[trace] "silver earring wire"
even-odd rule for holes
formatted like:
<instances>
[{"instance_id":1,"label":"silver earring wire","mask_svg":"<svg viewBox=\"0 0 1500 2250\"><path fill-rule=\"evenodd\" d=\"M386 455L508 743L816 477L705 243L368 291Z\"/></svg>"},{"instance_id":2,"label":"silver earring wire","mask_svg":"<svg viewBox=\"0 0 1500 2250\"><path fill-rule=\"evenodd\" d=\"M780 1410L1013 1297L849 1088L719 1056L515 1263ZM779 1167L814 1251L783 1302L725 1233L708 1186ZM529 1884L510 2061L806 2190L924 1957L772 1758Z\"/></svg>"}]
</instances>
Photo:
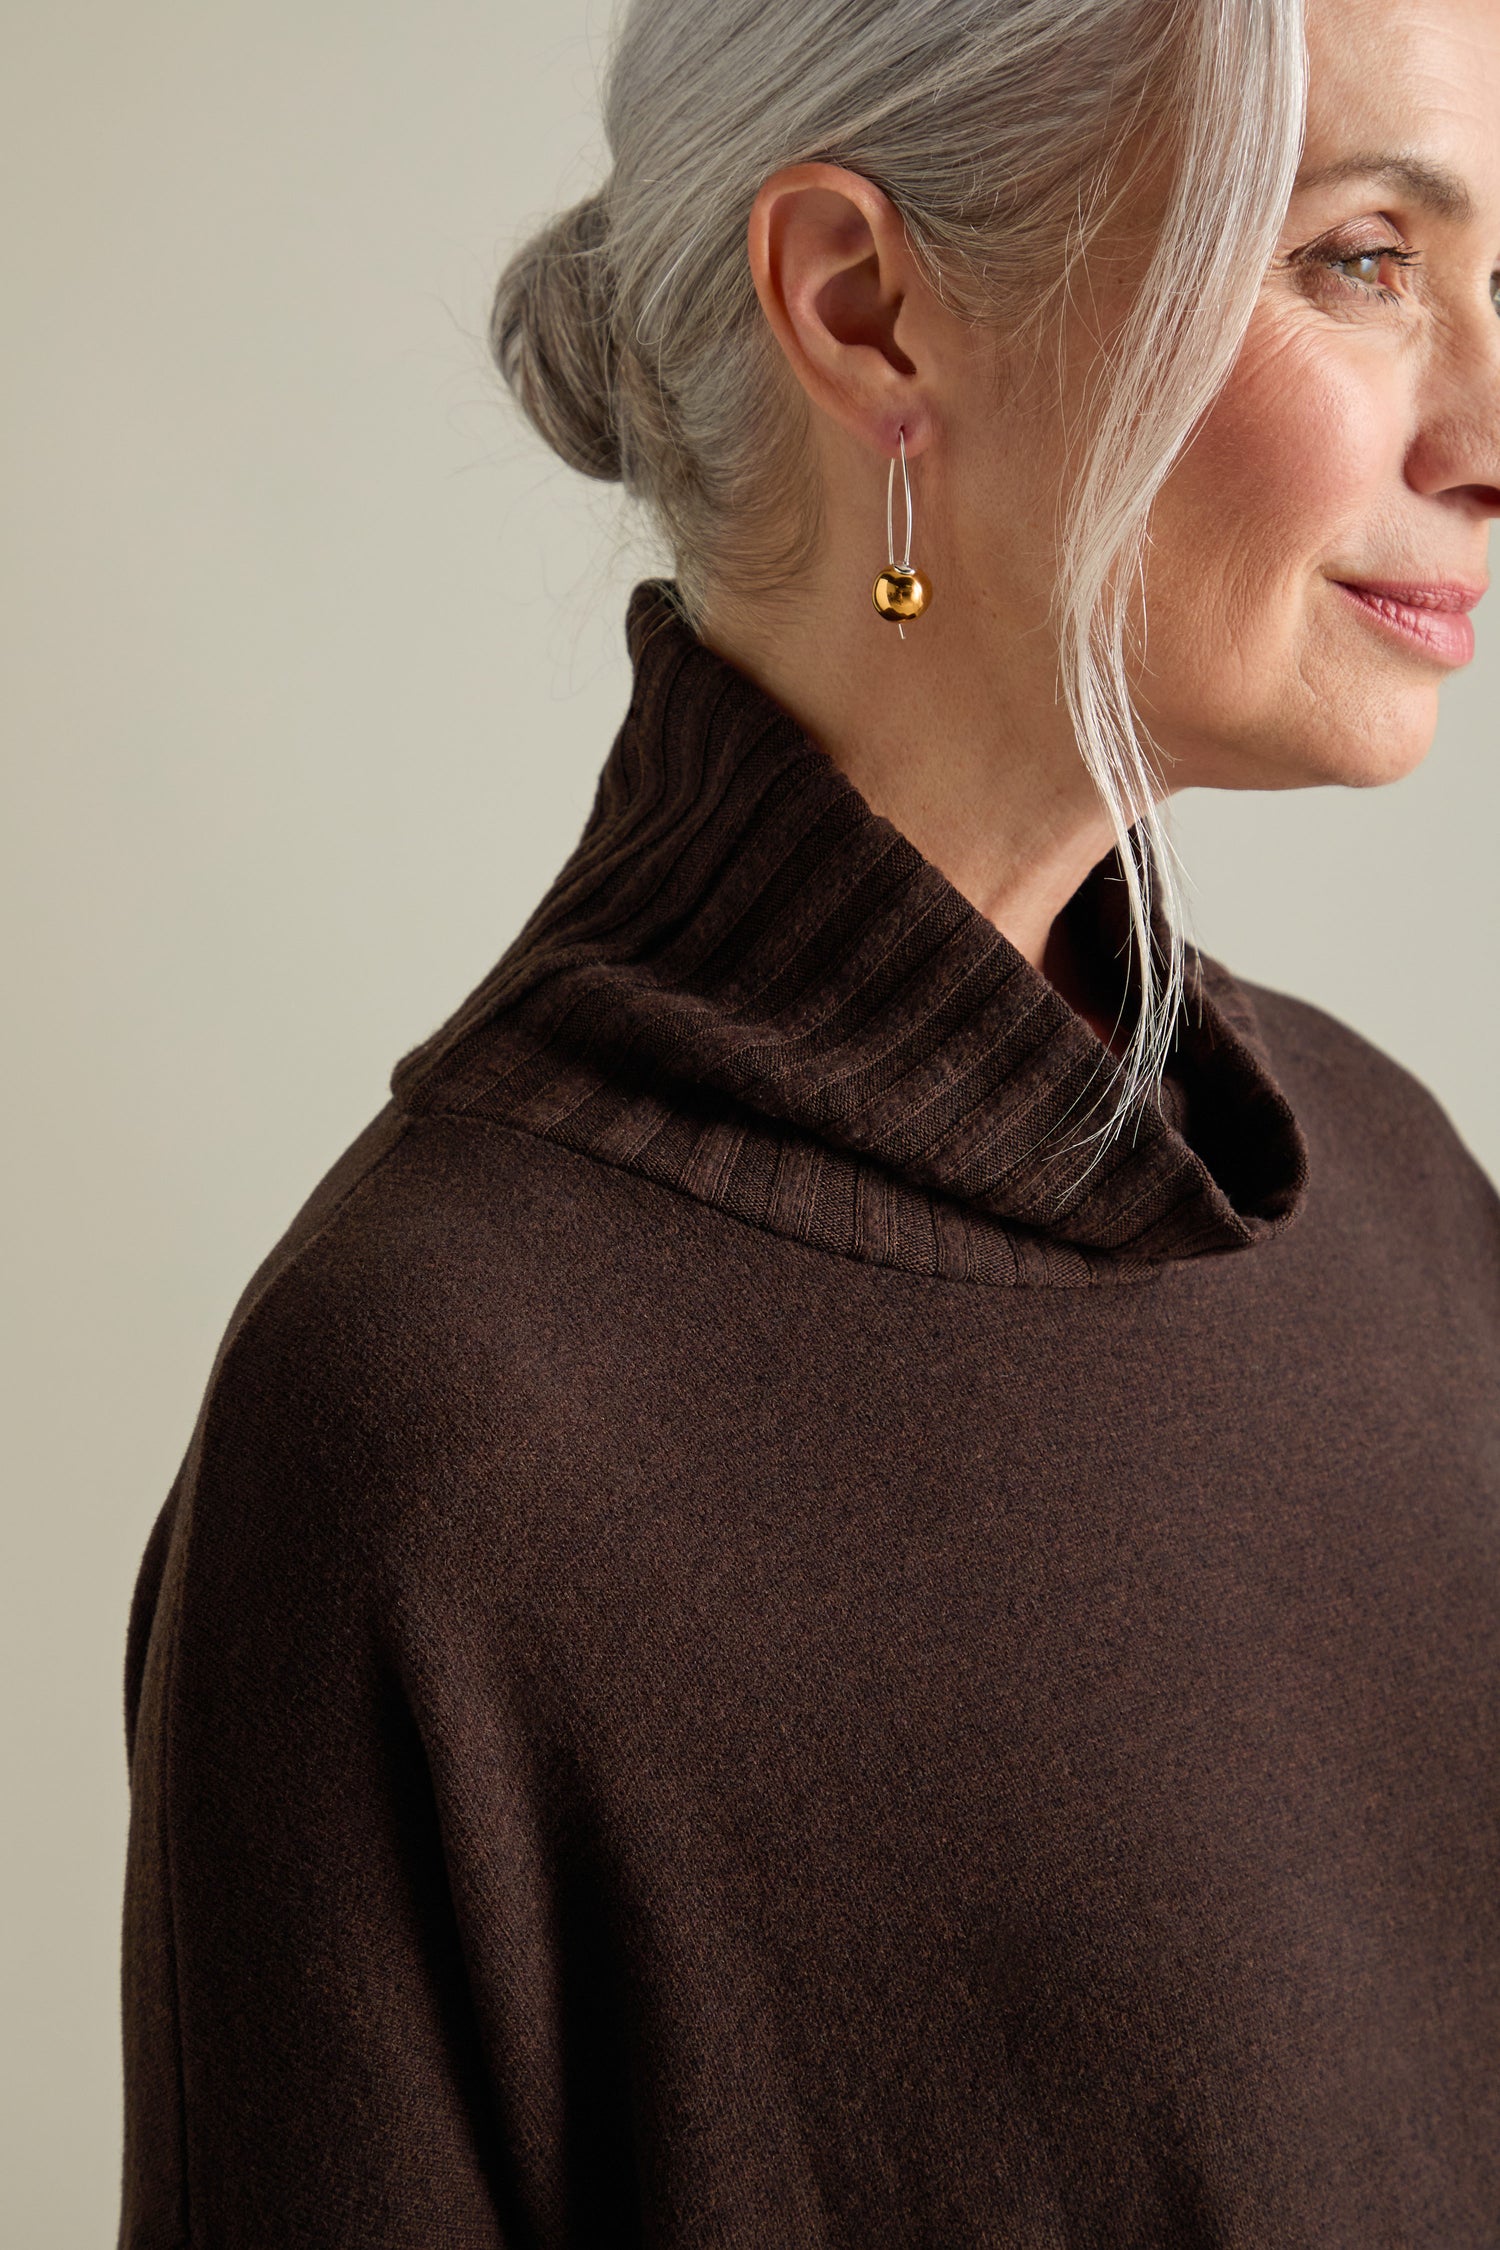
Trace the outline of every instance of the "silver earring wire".
<instances>
[{"instance_id":1,"label":"silver earring wire","mask_svg":"<svg viewBox=\"0 0 1500 2250\"><path fill-rule=\"evenodd\" d=\"M904 424L897 430L904 491L906 527L904 556L901 564L897 566L894 543L894 477L897 458L891 457L888 475L887 510L888 567L909 569L913 526L913 507L904 441ZM898 634L904 640L904 626L898 619Z\"/></svg>"}]
</instances>

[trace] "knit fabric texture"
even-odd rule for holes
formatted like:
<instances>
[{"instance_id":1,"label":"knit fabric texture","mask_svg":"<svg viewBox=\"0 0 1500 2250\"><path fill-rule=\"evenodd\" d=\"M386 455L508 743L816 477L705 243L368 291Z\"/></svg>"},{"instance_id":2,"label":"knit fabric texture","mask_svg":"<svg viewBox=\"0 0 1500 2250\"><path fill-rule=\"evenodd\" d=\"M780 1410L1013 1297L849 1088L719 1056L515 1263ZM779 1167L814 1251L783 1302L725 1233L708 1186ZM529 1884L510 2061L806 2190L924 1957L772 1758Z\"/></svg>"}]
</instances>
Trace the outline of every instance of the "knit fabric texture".
<instances>
[{"instance_id":1,"label":"knit fabric texture","mask_svg":"<svg viewBox=\"0 0 1500 2250\"><path fill-rule=\"evenodd\" d=\"M578 846L492 974L392 1075L390 1099L317 1187L243 1290L137 1574L124 1666L131 1805L122 1933L125 2138L119 2250L1496 2250L1500 2243L1500 1198L1428 1090L1351 1028L1193 952L1167 1083L1101 1154L1113 1059L1081 1014L852 784L765 690L695 636L667 579L641 582L626 616L634 689ZM1099 963L1126 962L1123 865L1110 853L1066 910Z\"/></svg>"}]
</instances>

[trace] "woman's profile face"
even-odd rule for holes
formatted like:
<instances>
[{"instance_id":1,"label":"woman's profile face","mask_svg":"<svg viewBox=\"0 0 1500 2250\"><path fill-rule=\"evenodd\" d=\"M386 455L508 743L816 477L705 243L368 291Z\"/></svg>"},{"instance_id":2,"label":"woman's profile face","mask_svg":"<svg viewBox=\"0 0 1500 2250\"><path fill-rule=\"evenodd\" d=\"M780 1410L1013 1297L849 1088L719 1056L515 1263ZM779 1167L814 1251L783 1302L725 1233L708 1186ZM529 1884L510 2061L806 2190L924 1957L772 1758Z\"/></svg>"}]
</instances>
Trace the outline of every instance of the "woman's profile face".
<instances>
[{"instance_id":1,"label":"woman's profile face","mask_svg":"<svg viewBox=\"0 0 1500 2250\"><path fill-rule=\"evenodd\" d=\"M1399 777L1421 760L1432 740L1439 688L1472 646L1462 610L1433 613L1425 638L1346 590L1348 582L1484 590L1490 522L1500 504L1500 8L1491 0L1309 0L1310 82L1305 155L1277 252L1231 378L1158 496L1145 578L1148 654L1137 692L1153 737L1177 759L1169 786L1281 787L1320 782L1369 785Z\"/></svg>"}]
</instances>

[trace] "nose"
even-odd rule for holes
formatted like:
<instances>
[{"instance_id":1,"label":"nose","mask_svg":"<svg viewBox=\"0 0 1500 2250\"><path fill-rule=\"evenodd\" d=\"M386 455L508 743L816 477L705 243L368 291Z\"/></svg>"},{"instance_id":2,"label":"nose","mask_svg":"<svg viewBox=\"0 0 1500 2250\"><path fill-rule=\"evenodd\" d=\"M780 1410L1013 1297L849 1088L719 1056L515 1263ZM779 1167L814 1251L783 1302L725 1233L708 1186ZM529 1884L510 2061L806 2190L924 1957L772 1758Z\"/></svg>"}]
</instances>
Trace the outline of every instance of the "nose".
<instances>
[{"instance_id":1,"label":"nose","mask_svg":"<svg viewBox=\"0 0 1500 2250\"><path fill-rule=\"evenodd\" d=\"M1406 480L1416 491L1461 505L1468 514L1486 520L1500 513L1500 313L1489 299L1471 318L1450 324L1425 373L1418 405L1417 427L1406 460Z\"/></svg>"}]
</instances>

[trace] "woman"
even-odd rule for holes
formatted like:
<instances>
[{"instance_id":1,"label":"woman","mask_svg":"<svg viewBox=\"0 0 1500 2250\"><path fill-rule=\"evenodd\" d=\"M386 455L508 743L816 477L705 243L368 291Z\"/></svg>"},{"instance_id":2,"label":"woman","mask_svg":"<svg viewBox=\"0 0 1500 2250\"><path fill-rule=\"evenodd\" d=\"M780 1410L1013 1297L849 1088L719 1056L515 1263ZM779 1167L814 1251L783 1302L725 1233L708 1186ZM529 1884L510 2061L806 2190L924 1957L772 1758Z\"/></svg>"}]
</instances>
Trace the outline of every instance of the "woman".
<instances>
[{"instance_id":1,"label":"woman","mask_svg":"<svg viewBox=\"0 0 1500 2250\"><path fill-rule=\"evenodd\" d=\"M1160 820L1176 789L1378 784L1421 760L1444 676L1466 657L1500 487L1500 22L1488 0L1313 0L1305 35L1296 1L636 0L612 66L610 184L517 255L495 303L499 363L534 420L578 468L623 479L665 527L677 566L630 599L633 696L578 848L486 984L394 1073L393 1094L245 1289L139 1574L126 1673L133 1800L125 1931L125 2246L997 2245L1492 2246L1500 2223L1500 1201L1428 1092L1346 1027L1183 946Z\"/></svg>"}]
</instances>

